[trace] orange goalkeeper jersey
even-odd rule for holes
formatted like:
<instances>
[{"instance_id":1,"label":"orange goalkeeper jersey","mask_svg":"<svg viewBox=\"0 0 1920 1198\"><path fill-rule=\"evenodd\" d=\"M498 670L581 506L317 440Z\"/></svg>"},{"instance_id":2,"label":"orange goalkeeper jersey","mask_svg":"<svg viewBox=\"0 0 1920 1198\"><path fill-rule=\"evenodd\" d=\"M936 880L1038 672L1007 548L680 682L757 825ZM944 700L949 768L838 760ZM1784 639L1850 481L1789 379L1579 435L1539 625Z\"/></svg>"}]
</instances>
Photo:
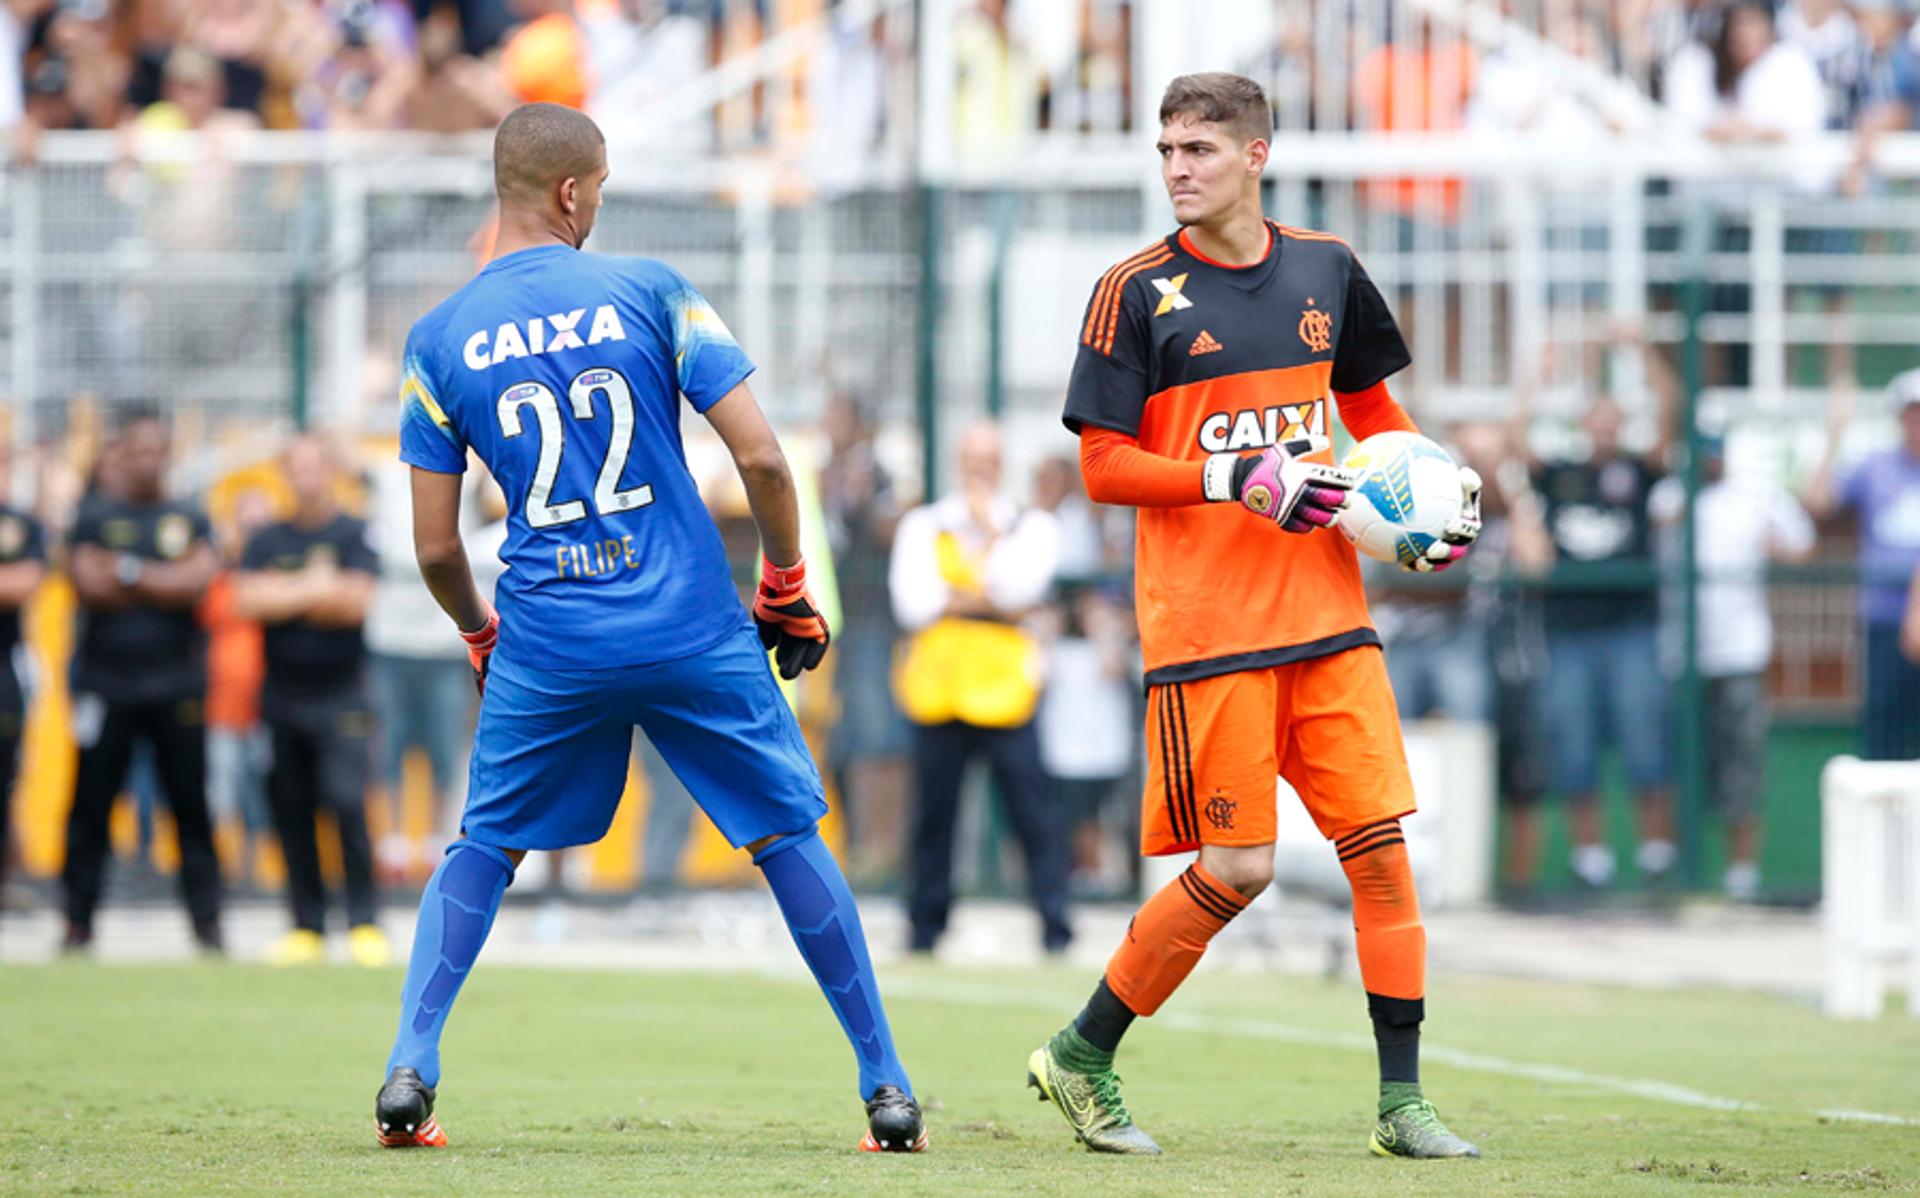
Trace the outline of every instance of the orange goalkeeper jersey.
<instances>
[{"instance_id":1,"label":"orange goalkeeper jersey","mask_svg":"<svg viewBox=\"0 0 1920 1198\"><path fill-rule=\"evenodd\" d=\"M1180 232L1112 267L1095 288L1085 315L1063 416L1069 429L1106 428L1135 437L1144 451L1197 462L1214 453L1250 451L1307 434L1328 434L1335 393L1367 392L1411 360L1384 300L1344 241L1330 235L1270 224L1266 257L1250 266L1232 267L1204 258ZM1232 504L1198 502L1190 506L1140 508L1137 521L1136 604L1149 686L1283 664L1379 643L1368 616L1355 550L1337 531L1290 534Z\"/></svg>"}]
</instances>

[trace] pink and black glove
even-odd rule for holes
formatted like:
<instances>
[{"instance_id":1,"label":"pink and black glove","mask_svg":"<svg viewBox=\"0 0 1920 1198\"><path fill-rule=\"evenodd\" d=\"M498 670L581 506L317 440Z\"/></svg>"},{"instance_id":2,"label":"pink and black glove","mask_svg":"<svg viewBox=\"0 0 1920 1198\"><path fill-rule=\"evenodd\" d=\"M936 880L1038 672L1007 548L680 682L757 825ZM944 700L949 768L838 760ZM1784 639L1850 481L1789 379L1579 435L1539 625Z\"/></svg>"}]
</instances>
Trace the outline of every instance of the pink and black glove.
<instances>
[{"instance_id":1,"label":"pink and black glove","mask_svg":"<svg viewBox=\"0 0 1920 1198\"><path fill-rule=\"evenodd\" d=\"M1246 509L1291 533L1306 533L1331 525L1345 504L1356 480L1353 472L1336 465L1303 460L1310 454L1323 451L1330 446L1325 436L1311 436L1279 444L1247 457L1230 453L1212 454L1206 463L1203 486L1206 499L1217 502L1238 502Z\"/></svg>"},{"instance_id":2,"label":"pink and black glove","mask_svg":"<svg viewBox=\"0 0 1920 1198\"><path fill-rule=\"evenodd\" d=\"M483 695L488 674L490 658L497 645L499 622L498 614L489 608L486 620L480 628L472 631L459 630L459 635L467 646L477 690Z\"/></svg>"},{"instance_id":3,"label":"pink and black glove","mask_svg":"<svg viewBox=\"0 0 1920 1198\"><path fill-rule=\"evenodd\" d=\"M764 646L774 654L775 663L782 678L791 681L803 671L815 668L825 655L830 641L830 631L806 587L806 571L804 559L785 567L778 566L763 557L763 569L752 607L752 615Z\"/></svg>"},{"instance_id":4,"label":"pink and black glove","mask_svg":"<svg viewBox=\"0 0 1920 1198\"><path fill-rule=\"evenodd\" d=\"M1482 531L1481 506L1482 478L1471 467L1461 467L1459 472L1462 495L1461 513L1447 526L1440 539L1429 547L1425 555L1409 562L1405 568L1417 572L1437 572L1445 570L1466 556Z\"/></svg>"}]
</instances>

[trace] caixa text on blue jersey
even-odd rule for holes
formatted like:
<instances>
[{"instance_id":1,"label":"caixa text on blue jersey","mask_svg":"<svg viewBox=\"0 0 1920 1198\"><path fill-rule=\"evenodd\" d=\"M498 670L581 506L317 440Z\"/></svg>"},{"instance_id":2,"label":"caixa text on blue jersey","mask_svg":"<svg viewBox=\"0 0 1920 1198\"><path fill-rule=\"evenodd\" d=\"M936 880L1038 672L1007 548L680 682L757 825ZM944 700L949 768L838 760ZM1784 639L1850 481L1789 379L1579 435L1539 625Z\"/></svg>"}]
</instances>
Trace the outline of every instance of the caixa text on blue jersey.
<instances>
[{"instance_id":1,"label":"caixa text on blue jersey","mask_svg":"<svg viewBox=\"0 0 1920 1198\"><path fill-rule=\"evenodd\" d=\"M604 304L595 308L587 338L583 344L577 329L586 312L584 308L527 320L523 329L517 322L502 323L491 334L485 329L474 332L464 343L463 358L470 370L481 371L508 360L556 353L563 350L596 345L604 341L626 340L624 328L613 305Z\"/></svg>"}]
</instances>

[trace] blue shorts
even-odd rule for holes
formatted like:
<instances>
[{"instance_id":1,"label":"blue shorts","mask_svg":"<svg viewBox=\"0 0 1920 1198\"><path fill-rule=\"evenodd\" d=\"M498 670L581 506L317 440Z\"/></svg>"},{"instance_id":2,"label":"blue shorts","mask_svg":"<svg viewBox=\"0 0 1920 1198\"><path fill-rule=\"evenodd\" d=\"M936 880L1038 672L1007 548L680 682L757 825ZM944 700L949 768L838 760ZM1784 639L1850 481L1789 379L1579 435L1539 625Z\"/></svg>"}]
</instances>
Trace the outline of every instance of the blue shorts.
<instances>
[{"instance_id":1,"label":"blue shorts","mask_svg":"<svg viewBox=\"0 0 1920 1198\"><path fill-rule=\"evenodd\" d=\"M808 829L827 812L820 776L752 626L744 626L702 653L667 662L605 671L543 670L493 657L476 732L462 832L478 842L508 849L549 850L596 842L608 831L626 783L633 727L640 728L728 841L737 848L768 836Z\"/></svg>"},{"instance_id":2,"label":"blue shorts","mask_svg":"<svg viewBox=\"0 0 1920 1198\"><path fill-rule=\"evenodd\" d=\"M1542 695L1544 730L1549 734L1552 788L1564 796L1592 795L1599 789L1601 753L1610 740L1620 751L1629 785L1638 792L1660 788L1671 783L1667 757L1668 686L1658 670L1656 631L1650 622L1589 629L1553 629L1547 633L1549 664Z\"/></svg>"}]
</instances>

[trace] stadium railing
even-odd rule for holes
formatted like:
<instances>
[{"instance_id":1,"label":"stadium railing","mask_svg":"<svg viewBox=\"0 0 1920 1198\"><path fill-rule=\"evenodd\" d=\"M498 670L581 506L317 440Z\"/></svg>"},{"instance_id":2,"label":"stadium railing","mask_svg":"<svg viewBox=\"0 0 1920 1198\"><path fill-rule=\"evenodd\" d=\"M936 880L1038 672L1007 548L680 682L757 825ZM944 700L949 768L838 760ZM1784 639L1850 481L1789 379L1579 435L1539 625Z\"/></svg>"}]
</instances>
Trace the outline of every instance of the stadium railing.
<instances>
[{"instance_id":1,"label":"stadium railing","mask_svg":"<svg viewBox=\"0 0 1920 1198\"><path fill-rule=\"evenodd\" d=\"M1879 157L1883 190L1850 200L1771 183L1842 164L1851 147L1844 137L1785 148L1732 151L1685 139L1637 139L1572 146L1506 138L1279 135L1271 155L1269 211L1284 222L1331 230L1352 242L1394 304L1415 350L1403 387L1428 419L1503 414L1515 382L1535 376L1547 344L1600 344L1619 321L1641 321L1652 341L1746 348L1749 378L1703 392L1702 404L1788 436L1821 378L1807 372L1829 344L1853 344L1869 386L1908 362L1920 340L1920 134L1887 140ZM491 210L485 139L267 134L203 144L191 136L141 138L130 157L111 135L48 135L35 164L10 164L0 188L0 393L16 398L13 440L60 432L75 394L162 398L210 416L388 428L398 343L411 319L470 274ZM1075 326L1099 273L1169 227L1154 160L1145 142L1079 137L1035 143L1014 157L954 160L940 173L832 169L807 157L686 158L656 147L614 148L613 194L595 246L672 258L709 293L762 364L763 391L789 421L811 413L827 386L858 387L895 419L983 407L1049 423L1073 356ZM1584 397L1581 355L1561 353L1541 404L1547 417L1566 416ZM1677 295L1694 278L1711 290L1691 329Z\"/></svg>"},{"instance_id":2,"label":"stadium railing","mask_svg":"<svg viewBox=\"0 0 1920 1198\"><path fill-rule=\"evenodd\" d=\"M1599 348L1623 320L1704 360L1743 349L1748 376L1716 387L1703 371L1690 380L1696 407L1730 431L1735 455L1791 480L1816 456L1827 347L1852 345L1865 396L1858 447L1887 441L1893 425L1874 405L1874 385L1916 361L1920 322L1920 136L1891 137L1880 147L1880 190L1851 200L1799 191L1784 181L1839 167L1852 147L1843 136L1785 148L1734 150L1651 134L1581 146L1499 138L1280 134L1269 165L1269 211L1283 222L1329 229L1353 243L1406 326L1416 363L1395 385L1423 422L1505 417L1517 382L1541 374L1539 447L1569 444L1574 415L1600 385L1584 352L1562 352L1541 372L1544 347ZM176 415L187 481L203 483L267 451L293 426L312 424L368 436L392 435L401 342L411 321L470 276L483 251L492 202L486 138L280 134L200 139L57 134L0 176L0 431L21 446L54 444L96 426L102 406L135 397L162 400ZM902 452L894 470L909 494L916 474L936 482L945 434L985 410L1011 422L1009 478L1068 448L1057 414L1088 292L1100 273L1170 227L1156 163L1147 139L1088 136L1036 140L1010 155L952 157L938 170L791 155L689 156L668 146L614 146L611 192L594 248L670 259L708 293L761 366L755 387L783 425L806 425L830 390L859 392ZM1820 578L1781 588L1781 669L1831 707L1854 652L1847 587ZM1630 353L1612 353L1607 383L1644 428L1653 407Z\"/></svg>"}]
</instances>

